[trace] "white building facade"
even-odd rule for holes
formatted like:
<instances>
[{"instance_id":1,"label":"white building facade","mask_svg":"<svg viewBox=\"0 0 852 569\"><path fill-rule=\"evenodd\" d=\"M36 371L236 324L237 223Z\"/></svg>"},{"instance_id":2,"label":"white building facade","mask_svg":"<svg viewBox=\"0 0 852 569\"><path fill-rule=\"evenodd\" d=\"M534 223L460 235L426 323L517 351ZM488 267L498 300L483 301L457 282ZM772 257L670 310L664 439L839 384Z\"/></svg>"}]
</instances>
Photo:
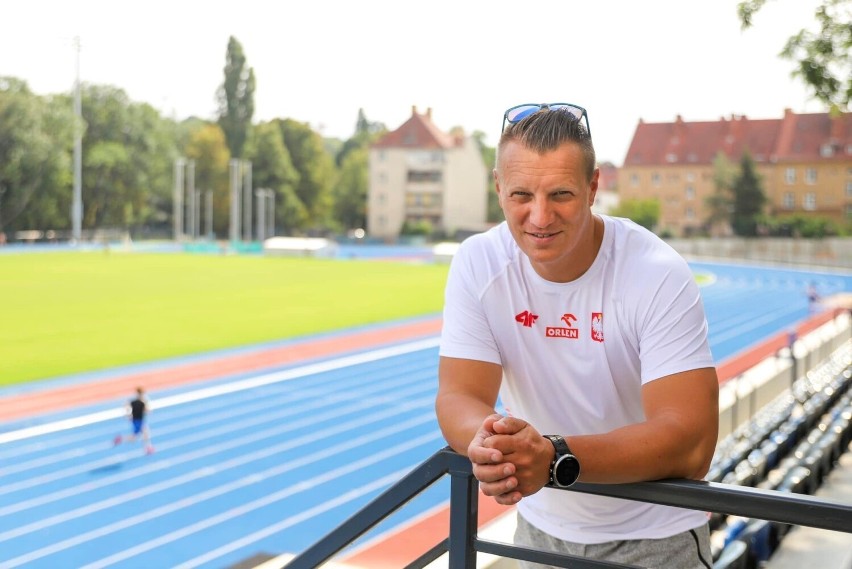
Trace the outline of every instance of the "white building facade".
<instances>
[{"instance_id":1,"label":"white building facade","mask_svg":"<svg viewBox=\"0 0 852 569\"><path fill-rule=\"evenodd\" d=\"M420 115L413 106L411 117L397 129L384 136L371 146L369 158L369 183L367 209L367 231L369 236L394 241L399 237L404 225L428 225L434 233L451 238L458 233L478 232L486 228L488 172L476 141L460 132L444 133L431 122L431 109Z\"/></svg>"}]
</instances>

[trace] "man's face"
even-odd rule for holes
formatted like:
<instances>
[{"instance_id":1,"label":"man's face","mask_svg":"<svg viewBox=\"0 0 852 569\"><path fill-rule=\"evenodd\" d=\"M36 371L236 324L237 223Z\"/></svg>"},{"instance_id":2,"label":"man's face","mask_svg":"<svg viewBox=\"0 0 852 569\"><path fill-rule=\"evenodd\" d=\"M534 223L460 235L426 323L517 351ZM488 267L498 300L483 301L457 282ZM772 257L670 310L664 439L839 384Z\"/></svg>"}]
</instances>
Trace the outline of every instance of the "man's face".
<instances>
[{"instance_id":1,"label":"man's face","mask_svg":"<svg viewBox=\"0 0 852 569\"><path fill-rule=\"evenodd\" d=\"M543 278L555 282L567 282L575 279L584 273L595 258L597 247L593 230L594 220L591 209L596 193L599 173L596 169L591 181L587 181L582 151L577 144L567 143L550 152L540 155L516 142L510 142L502 149L498 165L494 172L499 201L512 234L521 249L530 259L533 267Z\"/></svg>"}]
</instances>

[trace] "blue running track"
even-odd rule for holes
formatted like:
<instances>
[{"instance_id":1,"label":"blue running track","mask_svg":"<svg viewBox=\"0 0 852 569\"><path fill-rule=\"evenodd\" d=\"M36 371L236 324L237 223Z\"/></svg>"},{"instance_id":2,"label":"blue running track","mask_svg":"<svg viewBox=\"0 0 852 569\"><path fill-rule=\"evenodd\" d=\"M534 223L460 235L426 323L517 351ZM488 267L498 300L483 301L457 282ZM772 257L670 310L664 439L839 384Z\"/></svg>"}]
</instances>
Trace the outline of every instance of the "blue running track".
<instances>
[{"instance_id":1,"label":"blue running track","mask_svg":"<svg viewBox=\"0 0 852 569\"><path fill-rule=\"evenodd\" d=\"M437 367L437 338L428 338L231 378L196 386L151 392L155 407L150 420L156 453L146 457L140 444L111 445L114 435L128 432L121 400L41 417L34 428L31 421L0 424L0 568L226 568L258 554L298 553L359 509L411 469L444 446L433 412ZM712 274L714 281L702 289L710 327L711 346L719 363L810 316L804 289L813 281L823 296L852 290L852 274L822 273L692 262L695 272ZM448 497L448 486L441 483L371 533L372 537L442 506Z\"/></svg>"}]
</instances>

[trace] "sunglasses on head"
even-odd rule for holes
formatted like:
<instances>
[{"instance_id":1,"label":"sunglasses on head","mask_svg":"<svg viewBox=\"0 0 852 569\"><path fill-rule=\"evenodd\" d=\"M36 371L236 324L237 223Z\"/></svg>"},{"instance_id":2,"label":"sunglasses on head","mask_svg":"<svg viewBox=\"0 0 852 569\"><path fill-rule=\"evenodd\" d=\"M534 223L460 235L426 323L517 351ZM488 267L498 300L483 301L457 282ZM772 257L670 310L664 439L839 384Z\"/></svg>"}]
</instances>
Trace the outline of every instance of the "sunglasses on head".
<instances>
[{"instance_id":1,"label":"sunglasses on head","mask_svg":"<svg viewBox=\"0 0 852 569\"><path fill-rule=\"evenodd\" d=\"M587 111L582 107L573 104L565 103L551 103L549 104L523 104L512 107L505 111L501 131L505 130L506 123L513 124L519 122L528 116L542 109L557 110L565 110L580 120L584 120L587 133L591 136Z\"/></svg>"}]
</instances>

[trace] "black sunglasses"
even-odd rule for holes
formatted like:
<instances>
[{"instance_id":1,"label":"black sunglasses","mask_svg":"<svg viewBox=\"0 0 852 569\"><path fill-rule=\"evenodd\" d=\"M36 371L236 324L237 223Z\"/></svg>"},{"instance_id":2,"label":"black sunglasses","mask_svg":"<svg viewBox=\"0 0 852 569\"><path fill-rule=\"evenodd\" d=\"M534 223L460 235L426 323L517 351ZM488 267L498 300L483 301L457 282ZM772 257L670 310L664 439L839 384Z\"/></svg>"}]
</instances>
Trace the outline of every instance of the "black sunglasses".
<instances>
[{"instance_id":1,"label":"black sunglasses","mask_svg":"<svg viewBox=\"0 0 852 569\"><path fill-rule=\"evenodd\" d=\"M551 103L549 104L523 104L512 107L504 112L503 122L501 133L505 130L506 123L513 124L519 122L528 116L542 109L557 110L565 110L577 118L577 120L583 120L590 138L591 136L587 111L584 108L577 105L566 103Z\"/></svg>"}]
</instances>

